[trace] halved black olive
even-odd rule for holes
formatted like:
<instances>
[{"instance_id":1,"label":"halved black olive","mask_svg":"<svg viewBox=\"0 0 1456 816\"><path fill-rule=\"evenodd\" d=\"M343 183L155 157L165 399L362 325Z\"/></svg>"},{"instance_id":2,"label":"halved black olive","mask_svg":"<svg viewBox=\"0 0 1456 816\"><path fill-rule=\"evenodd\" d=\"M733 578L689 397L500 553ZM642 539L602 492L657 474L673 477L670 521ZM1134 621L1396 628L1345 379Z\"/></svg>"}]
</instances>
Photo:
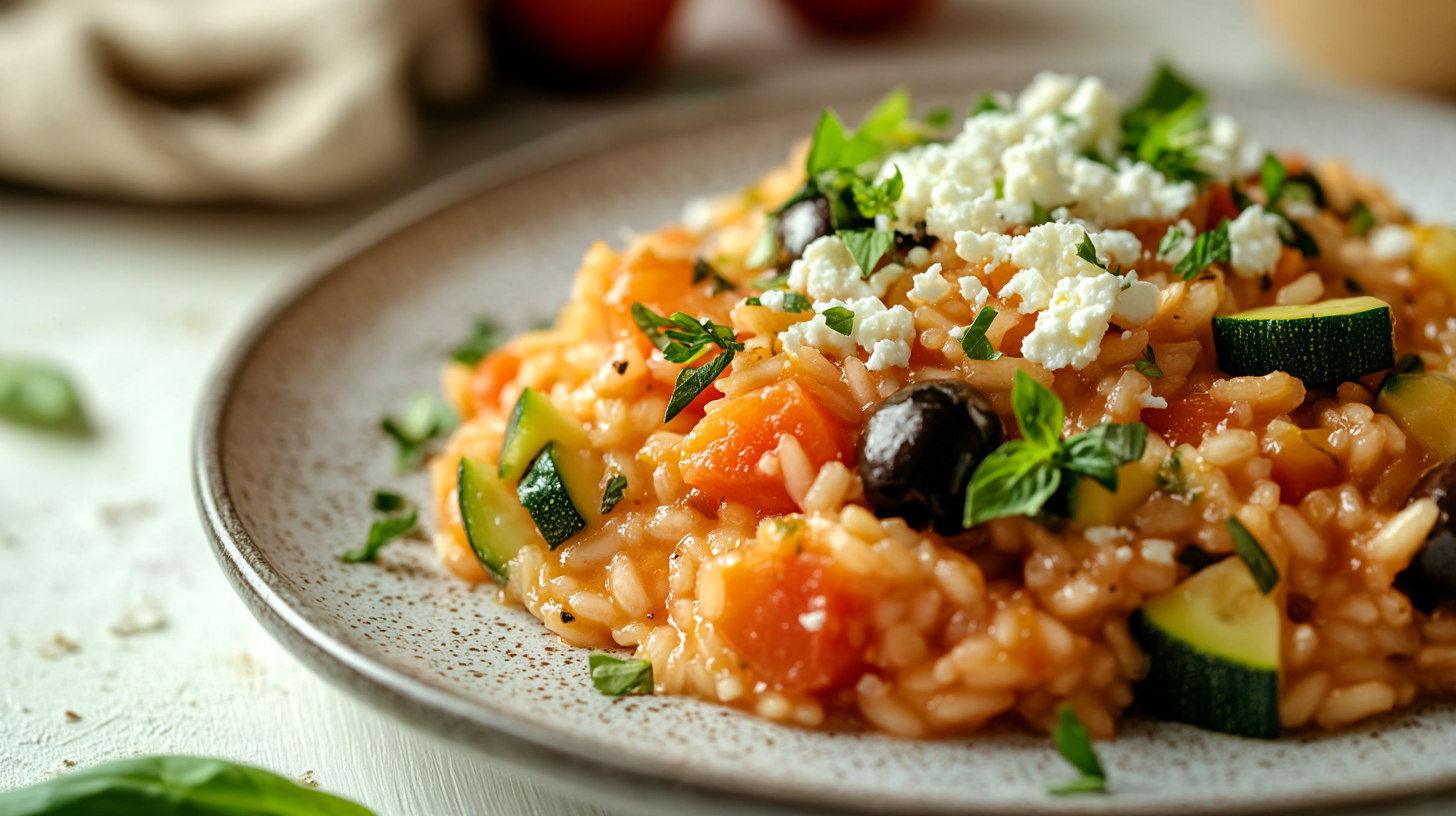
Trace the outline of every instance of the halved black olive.
<instances>
[{"instance_id":1,"label":"halved black olive","mask_svg":"<svg viewBox=\"0 0 1456 816\"><path fill-rule=\"evenodd\" d=\"M1429 497L1437 504L1440 514L1424 545L1413 558L1409 567L1397 575L1393 587L1406 594L1416 608L1428 613L1444 602L1456 601L1456 525L1452 522L1456 511L1456 466L1456 457L1444 462L1425 476L1412 493L1411 501Z\"/></svg>"},{"instance_id":2,"label":"halved black olive","mask_svg":"<svg viewBox=\"0 0 1456 816\"><path fill-rule=\"evenodd\" d=\"M974 471L986 457L1003 443L1004 426L983 393L961 381L934 381L907 386L874 408L865 421L857 448L857 466L864 485L867 503L880 518L900 516L918 530L930 526L946 536L961 531L966 487Z\"/></svg>"},{"instance_id":3,"label":"halved black olive","mask_svg":"<svg viewBox=\"0 0 1456 816\"><path fill-rule=\"evenodd\" d=\"M776 230L780 248L779 265L784 267L801 257L805 248L816 239L832 232L830 202L822 195L817 195L797 202L785 209L778 219Z\"/></svg>"}]
</instances>

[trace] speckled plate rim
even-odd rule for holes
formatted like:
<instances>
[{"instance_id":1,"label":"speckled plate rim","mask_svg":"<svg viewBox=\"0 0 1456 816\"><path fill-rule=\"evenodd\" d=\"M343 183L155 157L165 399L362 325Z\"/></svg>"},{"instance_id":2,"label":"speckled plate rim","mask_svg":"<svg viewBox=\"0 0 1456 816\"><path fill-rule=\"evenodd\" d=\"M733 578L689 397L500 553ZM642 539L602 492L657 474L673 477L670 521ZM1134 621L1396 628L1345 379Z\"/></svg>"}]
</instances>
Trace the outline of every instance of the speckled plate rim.
<instances>
[{"instance_id":1,"label":"speckled plate rim","mask_svg":"<svg viewBox=\"0 0 1456 816\"><path fill-rule=\"evenodd\" d=\"M226 577L264 628L311 669L363 700L413 725L466 744L497 760L581 793L665 812L786 814L873 813L925 813L924 808L890 798L869 801L810 801L800 792L783 789L744 793L740 780L715 778L687 781L680 769L628 767L609 755L560 748L560 732L525 723L505 712L451 694L363 656L300 611L302 605L270 563L237 514L225 477L222 437L236 381L265 337L291 310L349 262L404 229L469 198L568 161L606 153L651 135L694 131L720 121L752 119L799 109L811 112L826 98L862 96L864 87L881 87L888 76L915 86L967 87L945 76L973 76L986 59L865 63L834 75L808 74L706 97L688 97L640 104L602 119L574 126L473 165L435 182L370 216L318 251L303 273L252 321L217 368L203 395L194 429L192 459L194 493L203 525ZM1456 770L1422 784L1367 788L1357 794L1293 795L1264 802L1179 809L1181 813L1335 813L1381 803L1394 806L1433 794L1456 793ZM997 73L1069 62L1078 71L1134 81L1146 66L1085 56L1057 58L999 53ZM1016 816L1087 811L1050 796L1045 803L987 807L971 804L942 812ZM1318 93L1359 103L1378 99L1388 105L1392 96L1348 89L1321 89ZM1167 809L1151 801L1113 805L1121 813L1161 813ZM1431 109L1435 103L1408 97L1402 103Z\"/></svg>"}]
</instances>

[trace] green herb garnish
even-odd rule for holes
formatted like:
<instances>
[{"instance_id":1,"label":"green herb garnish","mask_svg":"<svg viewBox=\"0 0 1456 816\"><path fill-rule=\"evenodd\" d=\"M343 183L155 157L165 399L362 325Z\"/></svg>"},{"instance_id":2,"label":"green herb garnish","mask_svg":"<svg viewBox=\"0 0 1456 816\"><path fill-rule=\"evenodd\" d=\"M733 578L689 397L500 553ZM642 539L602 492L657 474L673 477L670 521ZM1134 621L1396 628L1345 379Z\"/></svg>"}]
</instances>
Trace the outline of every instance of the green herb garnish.
<instances>
[{"instance_id":1,"label":"green herb garnish","mask_svg":"<svg viewBox=\"0 0 1456 816\"><path fill-rule=\"evenodd\" d=\"M1185 236L1185 232L1180 228L1175 227L1169 230L1160 241L1157 252L1160 257L1166 256L1172 252L1183 240Z\"/></svg>"},{"instance_id":2,"label":"green herb garnish","mask_svg":"<svg viewBox=\"0 0 1456 816\"><path fill-rule=\"evenodd\" d=\"M878 184L873 185L856 176L851 179L849 186L853 199L861 217L866 218L873 218L879 215L884 215L893 220L896 216L896 204L904 191L904 178L897 165L894 176Z\"/></svg>"},{"instance_id":3,"label":"green herb garnish","mask_svg":"<svg viewBox=\"0 0 1456 816\"><path fill-rule=\"evenodd\" d=\"M386 417L380 421L380 429L395 442L397 447L395 461L397 472L403 473L416 469L423 463L431 442L438 437L450 433L458 424L458 419L453 410L435 395L427 392L419 392L411 398L400 418Z\"/></svg>"},{"instance_id":4,"label":"green herb garnish","mask_svg":"<svg viewBox=\"0 0 1456 816\"><path fill-rule=\"evenodd\" d=\"M1000 103L992 92L987 91L981 93L971 107L966 117L973 118L981 114L991 112L1004 112L1008 109Z\"/></svg>"},{"instance_id":5,"label":"green herb garnish","mask_svg":"<svg viewBox=\"0 0 1456 816\"><path fill-rule=\"evenodd\" d=\"M0 792L0 812L17 816L76 816L80 814L145 814L155 816L374 816L373 812L357 804L263 770L218 759L181 756L153 756L116 761L72 771L33 786Z\"/></svg>"},{"instance_id":6,"label":"green herb garnish","mask_svg":"<svg viewBox=\"0 0 1456 816\"><path fill-rule=\"evenodd\" d=\"M777 274L763 276L752 281L752 286L764 290L784 288L788 285L789 274L786 272Z\"/></svg>"},{"instance_id":7,"label":"green herb garnish","mask_svg":"<svg viewBox=\"0 0 1456 816\"><path fill-rule=\"evenodd\" d=\"M1228 231L1230 221L1225 216L1214 229L1198 235L1188 253L1174 267L1173 274L1187 280L1191 280L1197 277L1213 262L1229 262L1231 257L1231 246Z\"/></svg>"},{"instance_id":8,"label":"green herb garnish","mask_svg":"<svg viewBox=\"0 0 1456 816\"><path fill-rule=\"evenodd\" d=\"M1153 477L1155 485L1161 490L1171 496L1183 497L1192 503L1198 501L1202 494L1201 488L1192 487L1184 470L1181 450L1175 448L1170 456L1162 462Z\"/></svg>"},{"instance_id":9,"label":"green herb garnish","mask_svg":"<svg viewBox=\"0 0 1456 816\"><path fill-rule=\"evenodd\" d=\"M1106 775L1095 753L1089 733L1069 703L1063 702L1057 708L1058 721L1054 733L1054 742L1060 755L1081 773L1081 777L1048 788L1049 792L1058 795L1104 791L1106 786Z\"/></svg>"},{"instance_id":10,"label":"green herb garnish","mask_svg":"<svg viewBox=\"0 0 1456 816\"><path fill-rule=\"evenodd\" d=\"M769 215L766 219L764 227L744 260L745 267L749 269L767 268L774 265L778 259L780 252L779 240L777 235L778 215Z\"/></svg>"},{"instance_id":11,"label":"green herb garnish","mask_svg":"<svg viewBox=\"0 0 1456 816\"><path fill-rule=\"evenodd\" d=\"M1248 530L1236 517L1230 516L1225 524L1234 541L1235 551L1248 567L1262 593L1266 595L1276 586L1280 578L1279 572L1263 548Z\"/></svg>"},{"instance_id":12,"label":"green herb garnish","mask_svg":"<svg viewBox=\"0 0 1456 816\"><path fill-rule=\"evenodd\" d=\"M940 130L949 126L953 114L951 108L942 106L935 108L929 111L922 117L922 121L926 127L936 130Z\"/></svg>"},{"instance_id":13,"label":"green herb garnish","mask_svg":"<svg viewBox=\"0 0 1456 816\"><path fill-rule=\"evenodd\" d=\"M1011 402L1023 438L1004 443L981 463L972 477L966 496L964 526L971 527L991 519L1014 515L1036 516L1066 482L1069 490L1077 476L1089 476L1111 492L1118 490L1118 466L1141 458L1145 448L1147 429L1142 423L1102 424L1065 440L1060 438L1065 413L1061 402L1052 391L1019 370L1015 373Z\"/></svg>"},{"instance_id":14,"label":"green herb garnish","mask_svg":"<svg viewBox=\"0 0 1456 816\"><path fill-rule=\"evenodd\" d=\"M612 476L605 487L599 511L604 515L608 513L623 499L625 490L628 485L628 480L624 475L617 473Z\"/></svg>"},{"instance_id":15,"label":"green herb garnish","mask_svg":"<svg viewBox=\"0 0 1456 816\"><path fill-rule=\"evenodd\" d=\"M1145 349L1141 359L1137 361L1133 364L1137 371L1147 377L1158 379L1164 378L1164 374L1161 369L1157 364L1155 352L1150 343Z\"/></svg>"},{"instance_id":16,"label":"green herb garnish","mask_svg":"<svg viewBox=\"0 0 1456 816\"><path fill-rule=\"evenodd\" d=\"M677 377L664 418L664 422L670 421L684 409L723 373L734 358L735 350L731 349L723 352L707 363L697 368L690 368L682 370ZM743 348L742 344L737 344L739 351Z\"/></svg>"},{"instance_id":17,"label":"green herb garnish","mask_svg":"<svg viewBox=\"0 0 1456 816\"><path fill-rule=\"evenodd\" d=\"M375 562L384 546L401 537L408 535L416 530L418 519L417 511L404 497L391 491L379 490L372 495L372 506L379 516L370 526L365 544L359 548L349 550L339 555L339 560L349 563Z\"/></svg>"},{"instance_id":18,"label":"green herb garnish","mask_svg":"<svg viewBox=\"0 0 1456 816\"><path fill-rule=\"evenodd\" d=\"M842 335L849 336L852 332L855 316L854 312L844 307L836 306L826 309L823 313L827 327Z\"/></svg>"},{"instance_id":19,"label":"green herb garnish","mask_svg":"<svg viewBox=\"0 0 1456 816\"><path fill-rule=\"evenodd\" d=\"M450 358L456 362L469 366L473 366L499 346L501 341L501 331L494 322L486 318L480 318L475 321L471 335L450 352Z\"/></svg>"},{"instance_id":20,"label":"green herb garnish","mask_svg":"<svg viewBox=\"0 0 1456 816\"><path fill-rule=\"evenodd\" d=\"M1077 249L1077 254L1079 258L1099 268L1106 270L1108 266L1099 260L1095 246L1090 238L1090 234L1084 229L1084 236Z\"/></svg>"},{"instance_id":21,"label":"green herb garnish","mask_svg":"<svg viewBox=\"0 0 1456 816\"><path fill-rule=\"evenodd\" d=\"M838 234L859 267L863 278L868 278L873 272L879 262L894 244L896 235L892 232L867 229L842 231Z\"/></svg>"},{"instance_id":22,"label":"green herb garnish","mask_svg":"<svg viewBox=\"0 0 1456 816\"><path fill-rule=\"evenodd\" d=\"M669 362L684 364L691 363L704 355L710 345L719 347L723 352L707 363L697 368L685 368L680 372L668 404L664 422L670 421L685 408L722 373L733 360L735 353L744 349L744 344L736 340L736 335L732 327L715 324L710 320L701 322L680 311L665 319L639 303L633 303L632 310L634 321L662 352Z\"/></svg>"},{"instance_id":23,"label":"green herb garnish","mask_svg":"<svg viewBox=\"0 0 1456 816\"><path fill-rule=\"evenodd\" d=\"M1392 370L1394 374L1425 373L1425 365L1422 357L1416 354L1407 354L1400 356Z\"/></svg>"},{"instance_id":24,"label":"green herb garnish","mask_svg":"<svg viewBox=\"0 0 1456 816\"><path fill-rule=\"evenodd\" d=\"M1003 200L1005 197L1004 186L1005 188L1005 182L1004 178L993 178L993 195L995 200Z\"/></svg>"},{"instance_id":25,"label":"green herb garnish","mask_svg":"<svg viewBox=\"0 0 1456 816\"><path fill-rule=\"evenodd\" d=\"M42 362L15 360L0 360L0 419L48 431L84 436L92 431L76 389L68 376L58 368Z\"/></svg>"},{"instance_id":26,"label":"green herb garnish","mask_svg":"<svg viewBox=\"0 0 1456 816\"><path fill-rule=\"evenodd\" d=\"M1287 167L1273 152L1266 152L1263 161L1261 175L1261 185L1266 197L1266 209L1272 211L1277 207L1283 196L1285 182L1288 176Z\"/></svg>"},{"instance_id":27,"label":"green herb garnish","mask_svg":"<svg viewBox=\"0 0 1456 816\"><path fill-rule=\"evenodd\" d=\"M651 661L643 659L625 659L603 652L593 652L588 659L590 675L594 686L601 693L610 696L622 696L632 694L653 694L653 674Z\"/></svg>"},{"instance_id":28,"label":"green herb garnish","mask_svg":"<svg viewBox=\"0 0 1456 816\"><path fill-rule=\"evenodd\" d=\"M788 291L784 293L782 304L783 312L794 313L801 313L813 310L810 299L806 295L796 292Z\"/></svg>"},{"instance_id":29,"label":"green herb garnish","mask_svg":"<svg viewBox=\"0 0 1456 816\"><path fill-rule=\"evenodd\" d=\"M733 284L722 277L705 259L700 258L695 261L692 273L692 283L698 284L711 279L713 283L713 296L726 291L730 291L735 288Z\"/></svg>"},{"instance_id":30,"label":"green herb garnish","mask_svg":"<svg viewBox=\"0 0 1456 816\"><path fill-rule=\"evenodd\" d=\"M979 310L971 324L962 334L960 341L961 347L969 359L978 360L994 360L1000 357L1001 353L993 349L990 342L986 337L986 333L997 316L997 310L989 305Z\"/></svg>"},{"instance_id":31,"label":"green herb garnish","mask_svg":"<svg viewBox=\"0 0 1456 816\"><path fill-rule=\"evenodd\" d=\"M1036 201L1032 201L1032 207L1031 226L1036 226L1048 223L1053 220L1049 211Z\"/></svg>"},{"instance_id":32,"label":"green herb garnish","mask_svg":"<svg viewBox=\"0 0 1456 816\"><path fill-rule=\"evenodd\" d=\"M1351 236L1362 237L1366 236L1377 223L1375 215L1363 201L1356 200L1349 215L1348 226Z\"/></svg>"},{"instance_id":33,"label":"green herb garnish","mask_svg":"<svg viewBox=\"0 0 1456 816\"><path fill-rule=\"evenodd\" d=\"M1279 216L1283 222L1280 232L1281 241L1286 245L1298 249L1304 257L1318 257L1320 253L1318 244L1304 228L1286 214L1279 205L1285 196L1288 177L1287 167L1273 152L1266 152L1261 173L1261 184L1267 199L1266 211Z\"/></svg>"}]
</instances>

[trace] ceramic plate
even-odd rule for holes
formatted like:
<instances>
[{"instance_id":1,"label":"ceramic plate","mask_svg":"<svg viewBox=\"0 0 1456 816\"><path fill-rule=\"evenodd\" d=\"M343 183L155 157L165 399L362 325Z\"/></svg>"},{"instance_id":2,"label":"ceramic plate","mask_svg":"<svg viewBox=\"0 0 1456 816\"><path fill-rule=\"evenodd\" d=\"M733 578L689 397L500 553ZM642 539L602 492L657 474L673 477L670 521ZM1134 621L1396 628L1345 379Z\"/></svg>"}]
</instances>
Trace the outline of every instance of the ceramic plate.
<instances>
[{"instance_id":1,"label":"ceramic plate","mask_svg":"<svg viewBox=\"0 0 1456 816\"><path fill-rule=\"evenodd\" d=\"M370 521L369 491L390 484L424 498L424 476L395 477L376 422L415 391L434 387L443 354L482 313L517 331L552 315L565 299L581 254L597 239L621 245L623 230L647 230L676 219L686 198L732 190L781 160L827 102L855 118L893 81L908 83L920 102L966 104L981 87L1021 88L1034 70L1002 62L999 67L921 66L661 105L552 138L475 168L398 205L347 235L305 281L262 318L225 364L203 409L196 445L197 495L219 557L242 598L277 637L318 672L405 719L458 738L495 757L616 799L682 812L795 812L845 809L901 813L1241 812L1377 800L1456 786L1456 706L1425 705L1334 735L1295 735L1273 743L1241 740L1174 725L1128 719L1115 742L1099 746L1114 792L1106 796L1051 798L1044 787L1072 775L1045 737L1010 729L963 740L905 742L866 732L796 730L683 697L602 697L587 682L586 651L566 647L522 610L497 604L492 587L468 585L446 576L426 544L394 544L381 565L343 565L334 556L359 543ZM1456 221L1456 115L1443 108L1403 99L1230 86L1213 81L1216 108L1232 113L1266 143L1343 156L1383 179L1423 217ZM1134 92L1143 72L1100 69L1124 95Z\"/></svg>"}]
</instances>

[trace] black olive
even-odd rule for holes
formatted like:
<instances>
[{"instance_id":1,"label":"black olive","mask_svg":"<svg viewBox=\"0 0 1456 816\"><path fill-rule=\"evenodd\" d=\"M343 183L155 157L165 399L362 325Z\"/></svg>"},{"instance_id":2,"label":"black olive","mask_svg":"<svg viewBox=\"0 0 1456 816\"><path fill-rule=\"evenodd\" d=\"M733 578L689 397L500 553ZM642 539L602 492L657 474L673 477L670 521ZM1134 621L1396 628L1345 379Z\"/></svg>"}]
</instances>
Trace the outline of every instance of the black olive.
<instances>
[{"instance_id":1,"label":"black olive","mask_svg":"<svg viewBox=\"0 0 1456 816\"><path fill-rule=\"evenodd\" d=\"M895 251L900 255L906 255L912 248L920 247L928 249L932 247L938 242L938 237L927 234L925 222L919 222L913 233L896 232L895 239Z\"/></svg>"},{"instance_id":2,"label":"black olive","mask_svg":"<svg viewBox=\"0 0 1456 816\"><path fill-rule=\"evenodd\" d=\"M867 502L880 518L900 516L918 530L928 526L947 536L961 531L966 488L972 475L981 462L1003 443L1004 425L983 393L961 381L934 381L907 386L874 408L865 421L857 448L857 466L864 485Z\"/></svg>"},{"instance_id":3,"label":"black olive","mask_svg":"<svg viewBox=\"0 0 1456 816\"><path fill-rule=\"evenodd\" d=\"M1411 499L1430 498L1437 504L1440 514L1424 545L1413 558L1410 566L1395 577L1394 586L1408 597L1417 609L1429 613L1443 602L1456 601L1456 527L1453 523L1456 505L1456 457L1444 462L1424 477L1413 492Z\"/></svg>"},{"instance_id":4,"label":"black olive","mask_svg":"<svg viewBox=\"0 0 1456 816\"><path fill-rule=\"evenodd\" d=\"M780 245L779 265L785 266L801 257L805 248L816 239L832 233L830 202L822 194L798 202L786 208L779 217L776 230Z\"/></svg>"}]
</instances>

